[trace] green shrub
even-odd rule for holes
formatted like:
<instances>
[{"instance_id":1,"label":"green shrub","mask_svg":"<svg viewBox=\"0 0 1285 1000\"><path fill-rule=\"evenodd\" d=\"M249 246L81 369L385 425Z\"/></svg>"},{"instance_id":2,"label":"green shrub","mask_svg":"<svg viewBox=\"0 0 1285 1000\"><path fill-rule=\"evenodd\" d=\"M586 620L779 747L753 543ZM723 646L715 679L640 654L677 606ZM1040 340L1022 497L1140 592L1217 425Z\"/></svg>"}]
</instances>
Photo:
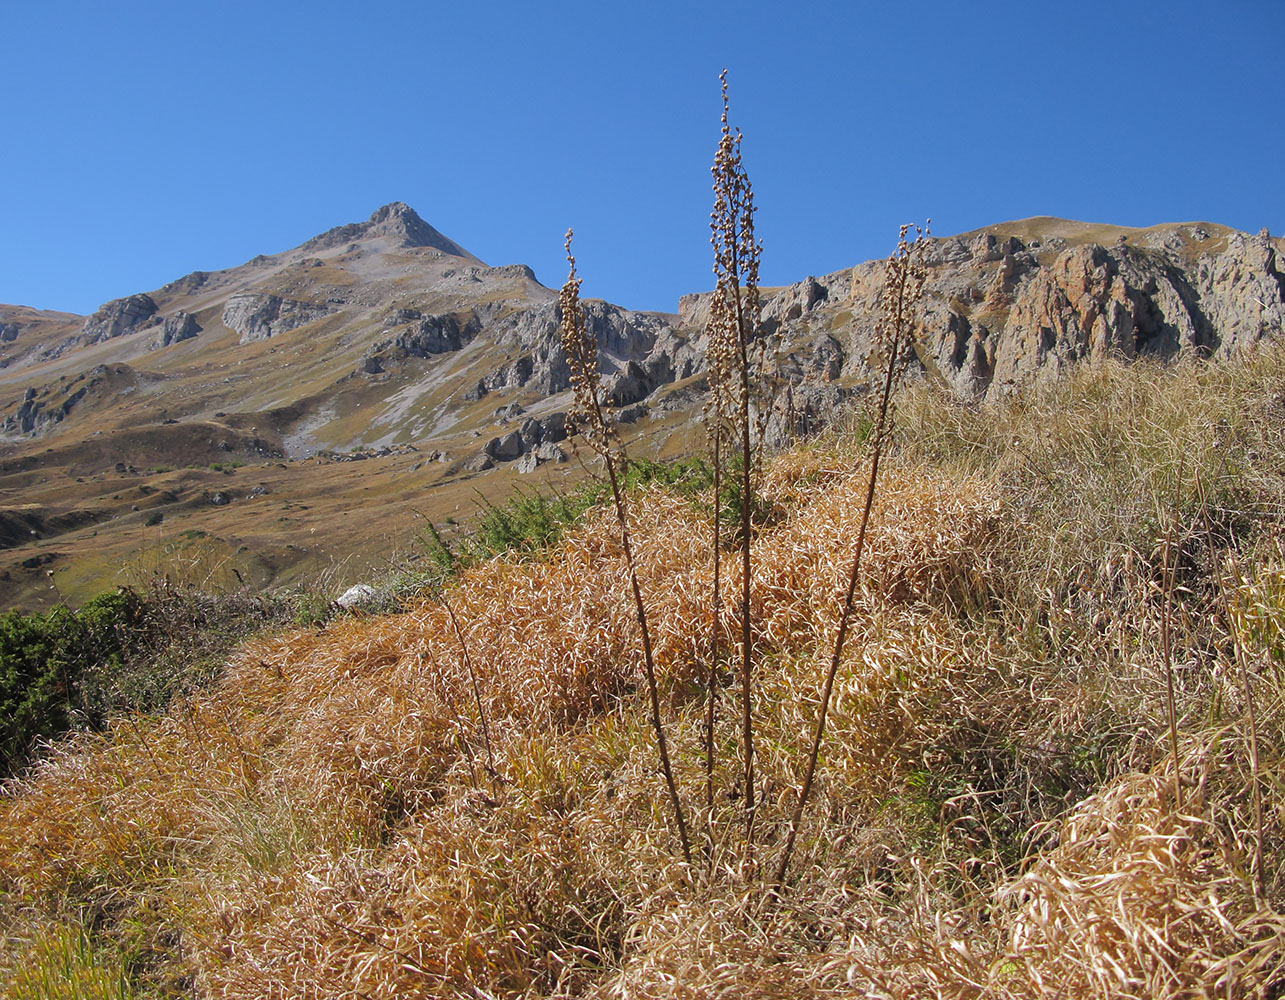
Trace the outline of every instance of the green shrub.
<instances>
[{"instance_id":1,"label":"green shrub","mask_svg":"<svg viewBox=\"0 0 1285 1000\"><path fill-rule=\"evenodd\" d=\"M156 711L175 697L208 683L218 672L229 649L258 629L307 615L285 599L209 594L158 585L143 595L127 587L94 598L76 612L62 605L49 612L24 614L12 610L0 617L0 778L14 773L30 761L34 745L74 728L101 728L112 715Z\"/></svg>"},{"instance_id":2,"label":"green shrub","mask_svg":"<svg viewBox=\"0 0 1285 1000\"><path fill-rule=\"evenodd\" d=\"M12 610L0 618L0 767L7 774L35 739L64 730L69 724L71 694L64 667L65 663L58 654L59 645L44 615L24 615Z\"/></svg>"},{"instance_id":3,"label":"green shrub","mask_svg":"<svg viewBox=\"0 0 1285 1000\"><path fill-rule=\"evenodd\" d=\"M59 734L78 720L91 724L102 723L101 713L92 694L93 682L86 683L90 672L110 673L120 668L124 658L141 637L137 629L143 604L136 593L124 589L92 599L78 613L62 606L44 614L21 614L12 610L0 618L0 773L7 773L20 764L36 740Z\"/></svg>"}]
</instances>

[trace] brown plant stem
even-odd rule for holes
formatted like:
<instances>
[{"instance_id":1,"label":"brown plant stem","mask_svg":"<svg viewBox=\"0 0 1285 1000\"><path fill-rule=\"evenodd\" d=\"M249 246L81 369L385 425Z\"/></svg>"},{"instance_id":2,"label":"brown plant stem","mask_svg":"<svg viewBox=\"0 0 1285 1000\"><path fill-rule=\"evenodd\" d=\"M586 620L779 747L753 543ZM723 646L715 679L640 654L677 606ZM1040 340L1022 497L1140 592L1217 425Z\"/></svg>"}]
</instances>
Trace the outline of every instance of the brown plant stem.
<instances>
[{"instance_id":1,"label":"brown plant stem","mask_svg":"<svg viewBox=\"0 0 1285 1000\"><path fill-rule=\"evenodd\" d=\"M753 729L752 684L751 575L751 455L748 407L748 385L742 403L741 454L741 583L742 700L742 735L744 747L745 808L747 816L747 840L753 823L755 804L754 785L755 779ZM743 382L747 378L742 370Z\"/></svg>"},{"instance_id":2,"label":"brown plant stem","mask_svg":"<svg viewBox=\"0 0 1285 1000\"><path fill-rule=\"evenodd\" d=\"M721 425L715 423L712 452L713 460L713 495L712 540L713 570L712 623L710 641L710 656L707 670L706 687L707 700L705 726L705 783L706 805L712 819L717 670L719 649L718 636L721 625L721 531L720 512L721 484Z\"/></svg>"},{"instance_id":3,"label":"brown plant stem","mask_svg":"<svg viewBox=\"0 0 1285 1000\"><path fill-rule=\"evenodd\" d=\"M891 291L894 305L890 322L887 366L871 441L871 463L855 550L833 652L824 681L819 712L803 781L790 822L787 838L773 883L773 896L778 892L786 877L802 819L813 785L836 675L840 664L851 617L865 540L877 484L879 465L890 424L890 411L892 391L901 369L900 356L904 348L903 338L908 339L909 312L917 303L924 278L914 256L924 237L922 232L912 248L905 244L906 227L902 227L897 254L889 262L891 280L884 293Z\"/></svg>"},{"instance_id":4,"label":"brown plant stem","mask_svg":"<svg viewBox=\"0 0 1285 1000\"><path fill-rule=\"evenodd\" d=\"M1162 564L1162 589L1161 642L1166 678L1166 704L1170 746L1174 771L1174 789L1176 808L1181 811L1183 803L1175 701L1175 685L1170 628L1172 601L1176 568L1171 565L1171 553L1173 529L1172 523L1165 533ZM1180 463L1178 483L1175 488L1174 515L1176 520L1182 479L1182 469Z\"/></svg>"},{"instance_id":5,"label":"brown plant stem","mask_svg":"<svg viewBox=\"0 0 1285 1000\"><path fill-rule=\"evenodd\" d=\"M577 276L575 259L571 251L572 230L567 231L565 245L570 271L560 295L562 345L569 365L576 402L575 416L579 431L594 450L602 457L610 485L643 645L644 671L649 693L652 725L655 732L662 772L668 791L686 864L691 865L690 840L668 752L668 744L661 718L658 687L646 610L638 580L628 524L627 507L617 466L618 440L613 427L602 409L597 361L597 343L585 330L584 312L579 299L580 280Z\"/></svg>"},{"instance_id":6,"label":"brown plant stem","mask_svg":"<svg viewBox=\"0 0 1285 1000\"><path fill-rule=\"evenodd\" d=\"M627 520L627 512L618 474L612 455L609 451L603 455L612 491L635 607L636 615L642 638L645 672L649 693L652 725L656 735L658 752L678 828L684 859L690 866L691 860L690 843L683 812L671 766L666 737L661 718L657 681L647 617L635 566Z\"/></svg>"},{"instance_id":7,"label":"brown plant stem","mask_svg":"<svg viewBox=\"0 0 1285 1000\"><path fill-rule=\"evenodd\" d=\"M450 619L454 633L461 650L463 659L470 678L487 756L487 769L493 792L497 792L496 785L498 778L495 764L491 737L485 709L481 697L478 676L460 625L450 602L443 593L441 599Z\"/></svg>"}]
</instances>

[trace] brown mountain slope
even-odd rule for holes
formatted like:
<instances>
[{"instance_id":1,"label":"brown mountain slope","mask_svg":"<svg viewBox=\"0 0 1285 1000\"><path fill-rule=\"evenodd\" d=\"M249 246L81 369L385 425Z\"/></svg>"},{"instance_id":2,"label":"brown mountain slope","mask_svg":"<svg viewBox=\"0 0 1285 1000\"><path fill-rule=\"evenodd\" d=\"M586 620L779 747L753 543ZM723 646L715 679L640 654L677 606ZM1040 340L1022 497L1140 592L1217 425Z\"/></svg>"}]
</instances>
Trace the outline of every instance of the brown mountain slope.
<instances>
[{"instance_id":1,"label":"brown mountain slope","mask_svg":"<svg viewBox=\"0 0 1285 1000\"><path fill-rule=\"evenodd\" d=\"M50 572L64 595L76 601L121 579L122 566L197 565L192 574L279 584L329 570L340 585L380 564L414 531L416 509L437 521L471 514L478 490L496 499L521 480L555 484L583 474L561 439L569 376L558 344L556 298L524 265L489 267L397 202L362 222L336 227L295 248L220 272L195 272L154 290L106 303L91 317L0 307L0 525L0 602L29 605L55 599ZM1280 241L1202 222L1131 229L1040 217L932 241L926 312L916 347L921 374L943 380L968 399L994 398L1083 362L1110 356L1229 356L1285 329L1285 294ZM776 442L829 422L870 379L873 331L884 265L870 262L766 294L764 324L783 335L781 365L788 386L769 430ZM611 397L640 447L655 454L676 454L697 446L708 292L682 298L677 315L633 312L601 301L587 304ZM379 456L358 466L325 457ZM183 556L194 538L209 557Z\"/></svg>"}]
</instances>

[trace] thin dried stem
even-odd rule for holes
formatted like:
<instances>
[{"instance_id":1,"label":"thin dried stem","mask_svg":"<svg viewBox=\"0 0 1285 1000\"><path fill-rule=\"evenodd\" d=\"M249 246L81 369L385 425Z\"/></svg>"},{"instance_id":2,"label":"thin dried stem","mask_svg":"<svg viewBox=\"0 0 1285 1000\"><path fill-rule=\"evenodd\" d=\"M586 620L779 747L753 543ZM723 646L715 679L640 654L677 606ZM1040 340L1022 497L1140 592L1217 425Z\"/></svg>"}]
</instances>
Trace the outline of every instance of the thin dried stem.
<instances>
[{"instance_id":1,"label":"thin dried stem","mask_svg":"<svg viewBox=\"0 0 1285 1000\"><path fill-rule=\"evenodd\" d=\"M716 284L707 330L710 394L707 415L712 437L720 441L725 428L738 455L741 583L739 613L741 648L740 671L744 801L748 841L756 805L753 725L752 634L751 596L754 469L761 448L770 395L775 383L767 338L763 337L760 322L759 268L762 246L755 238L753 193L741 153L742 134L730 127L727 70L720 73L723 105L720 140L713 167L715 202L710 220ZM759 396L756 421L753 404L755 395ZM720 516L716 499L714 518Z\"/></svg>"},{"instance_id":2,"label":"thin dried stem","mask_svg":"<svg viewBox=\"0 0 1285 1000\"><path fill-rule=\"evenodd\" d=\"M1172 651L1171 622L1172 602L1176 567L1172 565L1173 524L1166 531L1163 546L1161 636L1162 652L1166 678L1166 705L1169 736L1174 772L1174 791L1176 807L1181 812L1183 800L1175 702L1175 684ZM1179 495L1181 487L1182 470L1180 462L1178 483L1175 488L1174 507L1174 520L1178 515Z\"/></svg>"},{"instance_id":3,"label":"thin dried stem","mask_svg":"<svg viewBox=\"0 0 1285 1000\"><path fill-rule=\"evenodd\" d=\"M887 352L887 368L870 442L871 463L855 550L833 652L823 685L821 702L803 783L800 790L774 881L774 892L784 884L803 814L812 789L829 707L850 621L869 521L876 489L880 461L892 423L891 399L893 390L904 370L913 316L921 297L926 275L923 254L929 234L927 223L923 229L917 228L914 243L907 243L908 226L902 226L896 251L888 261L883 300L883 313L875 340L884 342Z\"/></svg>"},{"instance_id":4,"label":"thin dried stem","mask_svg":"<svg viewBox=\"0 0 1285 1000\"><path fill-rule=\"evenodd\" d=\"M713 783L716 709L719 653L719 632L721 625L721 523L720 519L722 427L715 421L712 435L713 481L712 552L713 556L712 619L710 638L710 651L706 677L705 756L705 789L706 805L712 820L714 799Z\"/></svg>"},{"instance_id":5,"label":"thin dried stem","mask_svg":"<svg viewBox=\"0 0 1285 1000\"><path fill-rule=\"evenodd\" d=\"M577 275L575 258L571 250L572 230L568 229L564 243L569 267L569 275L560 292L561 344L568 360L575 403L569 422L603 460L611 490L643 647L645 675L650 698L651 718L663 775L669 793L685 861L691 863L690 843L685 820L669 757L667 740L661 719L658 687L648 620L637 574L628 523L628 510L621 479L619 439L613 424L601 405L596 340L588 334L579 295L581 280Z\"/></svg>"},{"instance_id":6,"label":"thin dried stem","mask_svg":"<svg viewBox=\"0 0 1285 1000\"><path fill-rule=\"evenodd\" d=\"M489 725L481 696L479 680L462 630L453 608L448 599L443 594L442 602L450 619L454 633L461 650L463 658L471 683L484 740L487 757L487 769L491 782L493 791L496 791L497 774Z\"/></svg>"}]
</instances>

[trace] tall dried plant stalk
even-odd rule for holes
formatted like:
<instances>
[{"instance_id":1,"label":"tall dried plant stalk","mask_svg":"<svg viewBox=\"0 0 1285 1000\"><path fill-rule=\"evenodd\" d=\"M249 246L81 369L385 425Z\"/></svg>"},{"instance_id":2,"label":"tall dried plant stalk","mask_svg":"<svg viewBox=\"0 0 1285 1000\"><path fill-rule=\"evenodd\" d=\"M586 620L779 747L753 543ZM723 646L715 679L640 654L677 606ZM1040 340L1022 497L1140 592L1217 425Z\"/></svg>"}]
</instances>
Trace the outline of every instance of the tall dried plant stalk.
<instances>
[{"instance_id":1,"label":"tall dried plant stalk","mask_svg":"<svg viewBox=\"0 0 1285 1000\"><path fill-rule=\"evenodd\" d=\"M461 650L463 660L470 678L476 708L481 726L487 758L487 769L493 792L497 792L498 773L495 764L491 735L484 705L482 700L478 675L473 663L462 629L449 599L443 593L441 600L451 622L452 628Z\"/></svg>"},{"instance_id":2,"label":"tall dried plant stalk","mask_svg":"<svg viewBox=\"0 0 1285 1000\"><path fill-rule=\"evenodd\" d=\"M1176 807L1180 812L1183 806L1183 799L1175 701L1175 677L1173 664L1171 628L1172 605L1176 568L1173 563L1172 552L1174 528L1171 524L1165 535L1163 543L1162 574L1161 646L1166 679L1166 705L1170 747L1174 772L1174 792ZM1182 468L1180 464L1177 484L1175 490L1173 517L1177 521L1182 477Z\"/></svg>"},{"instance_id":3,"label":"tall dried plant stalk","mask_svg":"<svg viewBox=\"0 0 1285 1000\"><path fill-rule=\"evenodd\" d=\"M880 462L893 424L892 393L903 374L908 360L913 321L922 297L927 272L924 256L930 234L927 222L923 228L915 227L916 236L913 242L908 241L909 225L900 228L897 249L887 262L880 317L875 334L875 344L886 353L887 368L868 443L871 459L863 509L844 603L831 660L824 680L814 735L805 773L775 878L776 888L783 885L789 867L799 828L813 785L836 675L841 661L860 573L862 555L877 483Z\"/></svg>"},{"instance_id":4,"label":"tall dried plant stalk","mask_svg":"<svg viewBox=\"0 0 1285 1000\"><path fill-rule=\"evenodd\" d=\"M579 294L581 279L577 276L575 259L571 249L572 232L569 228L564 243L569 267L569 275L560 292L559 303L561 316L560 341L570 369L574 406L568 416L571 426L603 460L612 495L643 647L645 677L649 690L651 714L663 776L668 790L685 861L691 863L690 843L683 811L671 766L667 741L661 718L658 688L648 621L638 579L628 524L628 510L622 482L623 462L619 437L612 419L602 408L596 339L588 333Z\"/></svg>"},{"instance_id":5,"label":"tall dried plant stalk","mask_svg":"<svg viewBox=\"0 0 1285 1000\"><path fill-rule=\"evenodd\" d=\"M753 189L743 164L740 131L730 127L727 70L720 74L723 104L720 141L712 169L715 202L710 221L716 283L707 329L707 356L710 393L705 412L714 461L715 489L713 548L715 578L714 613L707 714L707 800L712 802L713 728L721 575L719 511L724 441L735 451L739 468L741 585L739 613L741 637L741 713L744 801L748 822L752 824L755 801L752 678L751 563L754 472L774 386L773 345L763 334L760 319L759 268L762 246L755 238Z\"/></svg>"},{"instance_id":6,"label":"tall dried plant stalk","mask_svg":"<svg viewBox=\"0 0 1285 1000\"><path fill-rule=\"evenodd\" d=\"M1222 610L1233 646L1234 656L1242 687L1249 727L1249 742L1251 777L1251 798L1255 821L1255 843L1252 864L1253 886L1257 899L1263 897L1264 827L1257 716L1247 655L1234 617L1232 591L1227 582L1229 574L1233 583L1243 577L1234 548L1229 552L1227 569L1220 564L1215 567L1215 575ZM1214 552L1214 534L1209 518L1203 483L1198 475L1196 485L1210 551Z\"/></svg>"},{"instance_id":7,"label":"tall dried plant stalk","mask_svg":"<svg viewBox=\"0 0 1285 1000\"><path fill-rule=\"evenodd\" d=\"M712 610L709 656L706 675L705 750L705 796L708 815L712 820L714 799L713 783L719 652L719 635L722 612L721 583L721 511L722 476L721 461L722 427L720 421L711 422L710 442L713 467L713 494L712 537L711 541L713 557Z\"/></svg>"}]
</instances>

